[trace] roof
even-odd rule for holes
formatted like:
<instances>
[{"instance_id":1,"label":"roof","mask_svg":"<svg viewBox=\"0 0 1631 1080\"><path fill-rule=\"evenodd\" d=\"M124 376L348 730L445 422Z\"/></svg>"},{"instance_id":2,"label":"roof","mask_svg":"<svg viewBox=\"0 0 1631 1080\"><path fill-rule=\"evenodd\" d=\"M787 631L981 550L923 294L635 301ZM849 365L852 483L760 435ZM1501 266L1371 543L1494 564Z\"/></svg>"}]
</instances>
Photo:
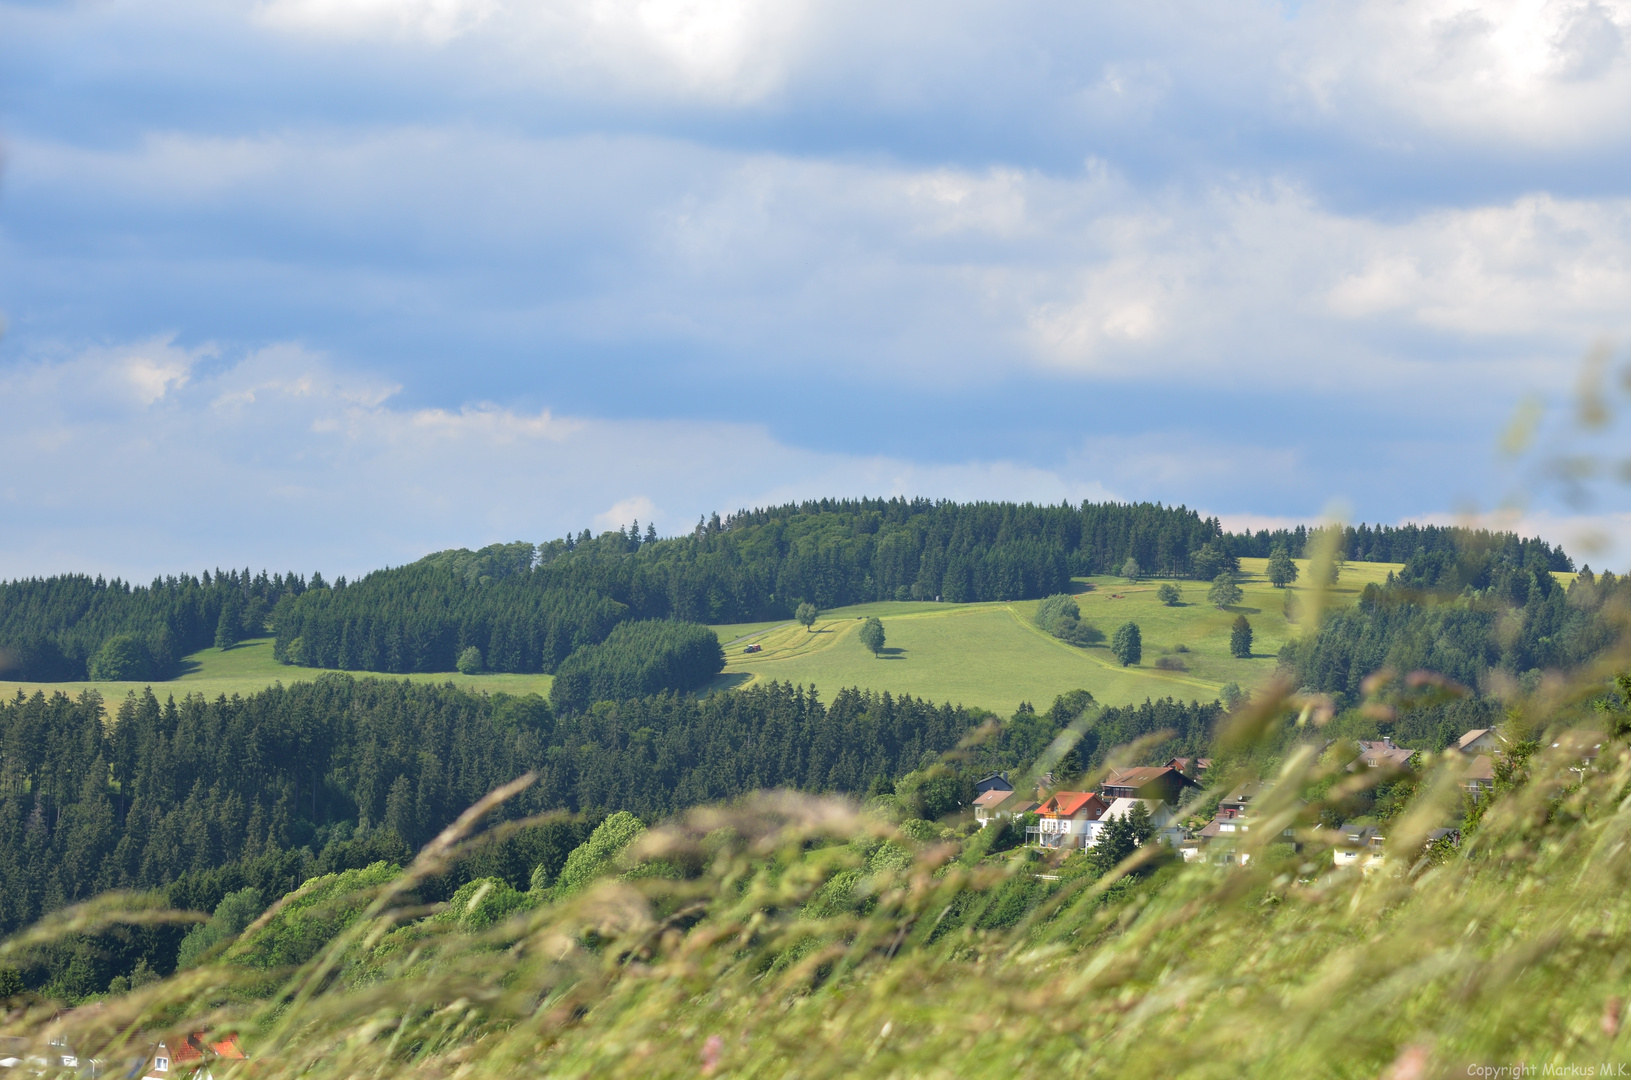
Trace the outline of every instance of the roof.
<instances>
[{"instance_id":1,"label":"roof","mask_svg":"<svg viewBox=\"0 0 1631 1080\"><path fill-rule=\"evenodd\" d=\"M1102 782L1101 786L1124 787L1138 789L1171 777L1183 785L1198 786L1191 779L1168 765L1116 769L1112 769Z\"/></svg>"},{"instance_id":2,"label":"roof","mask_svg":"<svg viewBox=\"0 0 1631 1080\"><path fill-rule=\"evenodd\" d=\"M203 1032L195 1032L184 1035L171 1037L159 1042L158 1049L167 1055L173 1067L203 1061L207 1058L220 1058L246 1060L248 1056L240 1046L235 1035L229 1035L225 1038L214 1042L206 1042Z\"/></svg>"},{"instance_id":3,"label":"roof","mask_svg":"<svg viewBox=\"0 0 1631 1080\"><path fill-rule=\"evenodd\" d=\"M1356 845L1363 844L1373 839L1382 839L1382 833L1379 826L1372 824L1349 823L1338 827L1335 831L1339 837L1339 842Z\"/></svg>"},{"instance_id":4,"label":"roof","mask_svg":"<svg viewBox=\"0 0 1631 1080\"><path fill-rule=\"evenodd\" d=\"M1223 798L1222 803L1234 803L1243 804L1249 801L1255 796L1263 793L1273 787L1271 782L1260 780L1246 781Z\"/></svg>"},{"instance_id":5,"label":"roof","mask_svg":"<svg viewBox=\"0 0 1631 1080\"><path fill-rule=\"evenodd\" d=\"M1160 800L1119 797L1114 800L1101 816L1100 820L1108 821L1122 818L1129 814L1136 805L1142 804L1153 815L1161 805Z\"/></svg>"},{"instance_id":6,"label":"roof","mask_svg":"<svg viewBox=\"0 0 1631 1080\"><path fill-rule=\"evenodd\" d=\"M1468 731L1458 740L1457 749L1461 750L1465 750L1468 745L1476 741L1486 735L1493 735L1492 729L1473 729Z\"/></svg>"},{"instance_id":7,"label":"roof","mask_svg":"<svg viewBox=\"0 0 1631 1080\"><path fill-rule=\"evenodd\" d=\"M1024 799L1013 804L1009 809L1016 816L1038 811L1041 805L1032 799Z\"/></svg>"},{"instance_id":8,"label":"roof","mask_svg":"<svg viewBox=\"0 0 1631 1080\"><path fill-rule=\"evenodd\" d=\"M973 805L977 807L993 808L1005 802L1016 794L1013 790L995 788L983 792L973 800Z\"/></svg>"},{"instance_id":9,"label":"roof","mask_svg":"<svg viewBox=\"0 0 1631 1080\"><path fill-rule=\"evenodd\" d=\"M1411 760L1419 752L1412 749L1393 746L1390 741L1386 743L1378 742L1360 742L1362 752L1358 759L1371 768L1389 767L1402 769L1407 768Z\"/></svg>"},{"instance_id":10,"label":"roof","mask_svg":"<svg viewBox=\"0 0 1631 1080\"><path fill-rule=\"evenodd\" d=\"M1094 792L1062 792L1056 793L1044 803L1040 812L1046 816L1071 817L1085 810L1091 812L1096 809L1102 814L1104 810L1103 800ZM1099 804L1096 808L1090 805L1095 802ZM1100 814L1093 814L1096 819Z\"/></svg>"},{"instance_id":11,"label":"roof","mask_svg":"<svg viewBox=\"0 0 1631 1080\"><path fill-rule=\"evenodd\" d=\"M1481 754L1474 757L1471 764L1463 775L1463 782L1485 781L1492 782L1494 778L1492 757Z\"/></svg>"},{"instance_id":12,"label":"roof","mask_svg":"<svg viewBox=\"0 0 1631 1080\"><path fill-rule=\"evenodd\" d=\"M1003 773L991 773L976 782L976 787L987 786L992 789L998 787L1008 791L1013 791L1012 785Z\"/></svg>"}]
</instances>

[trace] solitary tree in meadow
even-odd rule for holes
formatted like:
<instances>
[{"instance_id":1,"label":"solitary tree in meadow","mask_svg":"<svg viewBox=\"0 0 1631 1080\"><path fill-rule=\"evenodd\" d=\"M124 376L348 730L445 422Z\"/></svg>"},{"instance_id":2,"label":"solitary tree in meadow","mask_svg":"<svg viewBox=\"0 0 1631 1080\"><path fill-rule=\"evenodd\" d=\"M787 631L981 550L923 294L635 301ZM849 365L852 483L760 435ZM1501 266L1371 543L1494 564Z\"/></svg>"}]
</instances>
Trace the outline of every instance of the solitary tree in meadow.
<instances>
[{"instance_id":1,"label":"solitary tree in meadow","mask_svg":"<svg viewBox=\"0 0 1631 1080\"><path fill-rule=\"evenodd\" d=\"M1157 592L1158 599L1167 606L1177 606L1181 601L1181 590L1174 584L1169 582L1161 585Z\"/></svg>"},{"instance_id":2,"label":"solitary tree in meadow","mask_svg":"<svg viewBox=\"0 0 1631 1080\"><path fill-rule=\"evenodd\" d=\"M860 641L877 657L883 649L885 644L885 633L881 621L876 617L868 617L860 630Z\"/></svg>"},{"instance_id":3,"label":"solitary tree in meadow","mask_svg":"<svg viewBox=\"0 0 1631 1080\"><path fill-rule=\"evenodd\" d=\"M1231 653L1236 658L1250 658L1253 639L1253 631L1245 614L1237 615L1232 625L1230 643Z\"/></svg>"},{"instance_id":4,"label":"solitary tree in meadow","mask_svg":"<svg viewBox=\"0 0 1631 1080\"><path fill-rule=\"evenodd\" d=\"M1142 569L1140 565L1134 557L1130 556L1124 562L1120 569L1120 576L1130 581L1137 581L1142 575Z\"/></svg>"},{"instance_id":5,"label":"solitary tree in meadow","mask_svg":"<svg viewBox=\"0 0 1631 1080\"><path fill-rule=\"evenodd\" d=\"M1297 580L1298 570L1288 551L1284 545L1276 545L1269 558L1266 571L1267 577L1273 587L1282 588Z\"/></svg>"},{"instance_id":6,"label":"solitary tree in meadow","mask_svg":"<svg viewBox=\"0 0 1631 1080\"><path fill-rule=\"evenodd\" d=\"M801 602L796 609L795 618L798 623L805 626L808 633L813 629L813 625L819 616L819 609L814 605L808 602Z\"/></svg>"},{"instance_id":7,"label":"solitary tree in meadow","mask_svg":"<svg viewBox=\"0 0 1631 1080\"><path fill-rule=\"evenodd\" d=\"M1209 588L1207 596L1208 602L1221 609L1225 609L1238 603L1243 598L1243 590L1237 585L1233 573L1226 570L1218 574Z\"/></svg>"},{"instance_id":8,"label":"solitary tree in meadow","mask_svg":"<svg viewBox=\"0 0 1631 1080\"><path fill-rule=\"evenodd\" d=\"M229 594L219 616L214 641L215 648L224 650L232 648L241 638L243 603L238 594L234 592Z\"/></svg>"},{"instance_id":9,"label":"solitary tree in meadow","mask_svg":"<svg viewBox=\"0 0 1631 1080\"><path fill-rule=\"evenodd\" d=\"M1141 634L1139 626L1133 622L1127 622L1117 629L1112 639L1111 651L1124 666L1140 663L1142 652Z\"/></svg>"},{"instance_id":10,"label":"solitary tree in meadow","mask_svg":"<svg viewBox=\"0 0 1631 1080\"><path fill-rule=\"evenodd\" d=\"M473 645L464 649L459 655L456 661L457 670L463 674L472 675L482 672L484 665L483 656L478 648Z\"/></svg>"}]
</instances>

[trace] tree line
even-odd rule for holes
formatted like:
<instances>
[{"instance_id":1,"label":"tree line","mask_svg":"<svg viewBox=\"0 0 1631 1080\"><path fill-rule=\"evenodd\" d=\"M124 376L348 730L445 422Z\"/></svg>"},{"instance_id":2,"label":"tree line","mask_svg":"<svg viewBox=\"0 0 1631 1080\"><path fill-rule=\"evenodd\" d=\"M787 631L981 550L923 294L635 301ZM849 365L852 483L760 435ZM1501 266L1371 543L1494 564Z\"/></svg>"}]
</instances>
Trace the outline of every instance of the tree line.
<instances>
[{"instance_id":1,"label":"tree line","mask_svg":"<svg viewBox=\"0 0 1631 1080\"><path fill-rule=\"evenodd\" d=\"M270 610L286 597L297 597L306 591L309 583L298 574L254 575L247 569L157 578L148 586L78 574L0 582L0 676L27 681L73 681L91 678L118 680L166 679L175 676L182 656L211 645L223 636L231 641L262 634ZM320 574L313 577L309 587L325 588Z\"/></svg>"},{"instance_id":2,"label":"tree line","mask_svg":"<svg viewBox=\"0 0 1631 1080\"><path fill-rule=\"evenodd\" d=\"M567 537L540 545L523 542L436 553L408 566L377 571L355 582L233 571L158 579L148 587L73 575L0 584L0 663L12 678L32 680L136 679L172 677L185 653L275 629L278 659L303 666L398 673L452 671L476 655L488 671L553 673L576 649L603 641L621 621L657 619L713 624L787 617L803 602L826 608L877 600L980 601L1034 599L1067 592L1072 576L1119 573L1210 581L1246 556L1269 556L1276 546L1303 558L1316 534L1305 528L1233 535L1194 510L1155 503L1046 505L893 499L817 500L709 517L685 536L660 539L649 525ZM1542 541L1448 527L1360 525L1343 530L1341 554L1353 560L1462 559L1466 553L1492 553L1514 564L1573 569L1566 554Z\"/></svg>"},{"instance_id":3,"label":"tree line","mask_svg":"<svg viewBox=\"0 0 1631 1080\"><path fill-rule=\"evenodd\" d=\"M666 693L596 706L561 717L540 697L473 694L455 688L331 675L242 697L159 701L150 691L128 697L106 725L97 694L17 697L0 705L0 934L28 924L44 913L113 888L156 888L240 868L221 885L272 887L319 864L333 868L407 856L487 792L531 769L542 779L505 812L625 809L652 817L761 788L785 786L811 791L854 791L917 766L924 755L947 750L984 717L977 711L848 689L825 705L813 690L775 684L701 699Z\"/></svg>"}]
</instances>

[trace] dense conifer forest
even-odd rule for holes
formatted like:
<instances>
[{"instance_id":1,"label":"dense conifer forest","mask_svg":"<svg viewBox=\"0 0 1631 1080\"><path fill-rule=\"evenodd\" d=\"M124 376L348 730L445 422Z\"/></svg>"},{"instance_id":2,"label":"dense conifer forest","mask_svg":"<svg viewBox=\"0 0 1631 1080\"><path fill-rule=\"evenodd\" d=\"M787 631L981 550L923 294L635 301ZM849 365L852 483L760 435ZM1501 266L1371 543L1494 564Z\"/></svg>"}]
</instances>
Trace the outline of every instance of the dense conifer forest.
<instances>
[{"instance_id":1,"label":"dense conifer forest","mask_svg":"<svg viewBox=\"0 0 1631 1080\"><path fill-rule=\"evenodd\" d=\"M180 881L240 882L283 891L312 869L365 865L381 857L401 861L487 792L529 770L539 771L539 783L507 809L511 812L630 810L653 818L696 804L772 787L857 792L915 768L925 756L949 750L985 716L977 711L849 690L825 705L813 691L774 684L701 699L668 693L600 704L581 713L558 717L541 697L470 694L455 688L327 675L242 698L161 702L150 692L123 701L112 724L104 723L96 694L22 697L0 705L0 933L14 929L64 905L112 889L165 887ZM535 864L519 868L523 883Z\"/></svg>"}]
</instances>

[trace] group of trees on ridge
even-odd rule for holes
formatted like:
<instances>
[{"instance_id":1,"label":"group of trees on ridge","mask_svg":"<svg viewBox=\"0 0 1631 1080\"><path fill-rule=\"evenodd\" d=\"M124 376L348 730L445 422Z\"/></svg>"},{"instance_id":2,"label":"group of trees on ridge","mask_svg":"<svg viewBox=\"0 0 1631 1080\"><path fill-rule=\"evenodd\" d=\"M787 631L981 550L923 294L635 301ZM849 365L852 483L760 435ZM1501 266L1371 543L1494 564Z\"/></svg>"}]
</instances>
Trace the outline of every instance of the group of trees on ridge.
<instances>
[{"instance_id":1,"label":"group of trees on ridge","mask_svg":"<svg viewBox=\"0 0 1631 1080\"><path fill-rule=\"evenodd\" d=\"M51 682L85 678L112 638L122 638L107 660L121 659L117 678L163 678L174 674L180 655L261 632L270 612L278 659L303 666L404 673L453 670L476 655L488 671L553 673L576 649L603 641L620 622L651 619L715 623L790 616L802 601L824 608L884 599L974 601L1040 598L1067 591L1072 576L1121 572L1130 562L1144 575L1211 579L1243 557L1266 556L1278 545L1301 558L1315 533L1305 528L1248 534L1226 534L1217 519L1163 504L965 504L896 498L812 501L707 518L691 534L660 540L648 525L536 544L524 542L436 553L408 566L377 571L355 582L234 572L156 580L150 587L73 576L0 583L0 664L12 678ZM1443 526L1361 526L1345 528L1340 548L1347 559L1460 561L1468 551L1488 552L1517 565L1573 569L1566 554L1542 541Z\"/></svg>"}]
</instances>

